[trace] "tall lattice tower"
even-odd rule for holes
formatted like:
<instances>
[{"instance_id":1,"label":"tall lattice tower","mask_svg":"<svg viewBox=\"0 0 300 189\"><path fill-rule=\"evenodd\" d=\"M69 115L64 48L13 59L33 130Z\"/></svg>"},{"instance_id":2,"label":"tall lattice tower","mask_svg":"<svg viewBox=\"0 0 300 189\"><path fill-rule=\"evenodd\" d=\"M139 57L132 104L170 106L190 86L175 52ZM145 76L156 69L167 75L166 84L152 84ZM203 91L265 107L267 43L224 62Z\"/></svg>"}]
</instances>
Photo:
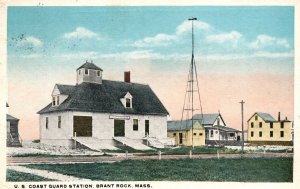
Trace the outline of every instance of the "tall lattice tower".
<instances>
[{"instance_id":1,"label":"tall lattice tower","mask_svg":"<svg viewBox=\"0 0 300 189\"><path fill-rule=\"evenodd\" d=\"M197 71L194 54L194 21L198 19L196 18L190 18L189 21L191 21L192 25L192 53L190 66L189 71L184 100L181 119L181 129L186 128L185 131L185 135L186 143L189 139L187 133L188 121L183 122L183 120L191 120L192 128L192 146L194 149L194 124L195 120L193 116L195 112L199 112L201 115L201 119L199 120L200 124L202 124L203 118L202 106L201 102L199 86Z\"/></svg>"}]
</instances>

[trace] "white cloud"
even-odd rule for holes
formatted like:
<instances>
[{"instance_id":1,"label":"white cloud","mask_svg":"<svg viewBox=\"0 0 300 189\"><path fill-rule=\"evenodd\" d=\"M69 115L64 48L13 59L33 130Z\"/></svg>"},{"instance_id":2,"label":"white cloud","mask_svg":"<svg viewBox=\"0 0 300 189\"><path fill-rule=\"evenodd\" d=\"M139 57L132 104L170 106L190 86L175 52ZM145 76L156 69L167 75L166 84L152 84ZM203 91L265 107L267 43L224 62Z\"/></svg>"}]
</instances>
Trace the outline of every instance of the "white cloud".
<instances>
[{"instance_id":1,"label":"white cloud","mask_svg":"<svg viewBox=\"0 0 300 189\"><path fill-rule=\"evenodd\" d=\"M282 39L266 35L258 35L255 41L251 42L249 45L251 48L256 49L272 46L276 45L277 46L279 47L290 48L290 44L289 43L286 39Z\"/></svg>"},{"instance_id":2,"label":"white cloud","mask_svg":"<svg viewBox=\"0 0 300 189\"><path fill-rule=\"evenodd\" d=\"M80 39L87 38L94 38L98 40L101 40L101 37L96 33L83 27L77 27L73 32L67 33L64 34L64 38L71 39L76 38Z\"/></svg>"},{"instance_id":3,"label":"white cloud","mask_svg":"<svg viewBox=\"0 0 300 189\"><path fill-rule=\"evenodd\" d=\"M177 38L175 35L159 34L155 35L157 36L151 37L145 37L144 39L140 40L134 42L133 46L137 47L141 47L158 46L166 46L168 45L170 41L174 40Z\"/></svg>"},{"instance_id":4,"label":"white cloud","mask_svg":"<svg viewBox=\"0 0 300 189\"><path fill-rule=\"evenodd\" d=\"M32 54L28 54L22 55L19 57L26 58L39 58L45 56L43 54L34 53Z\"/></svg>"},{"instance_id":5,"label":"white cloud","mask_svg":"<svg viewBox=\"0 0 300 189\"><path fill-rule=\"evenodd\" d=\"M22 38L19 42L18 40L17 46L22 46L31 45L35 47L38 47L43 46L43 42L39 39L35 37L31 36L26 37Z\"/></svg>"},{"instance_id":6,"label":"white cloud","mask_svg":"<svg viewBox=\"0 0 300 189\"><path fill-rule=\"evenodd\" d=\"M242 35L242 34L236 31L232 31L229 33L224 33L220 34L212 35L207 36L206 39L208 42L217 43L232 42L230 43L236 44L241 40L243 36Z\"/></svg>"},{"instance_id":7,"label":"white cloud","mask_svg":"<svg viewBox=\"0 0 300 189\"><path fill-rule=\"evenodd\" d=\"M176 34L179 35L189 31L191 31L192 25L191 21L185 21L179 25L176 29ZM197 30L210 30L211 28L212 27L208 24L204 22L200 21L194 21L194 29Z\"/></svg>"},{"instance_id":8,"label":"white cloud","mask_svg":"<svg viewBox=\"0 0 300 189\"><path fill-rule=\"evenodd\" d=\"M263 58L292 58L294 57L294 53L293 51L287 52L278 52L276 53L274 52L260 51L255 53L251 56L255 58L257 57L258 59L258 57Z\"/></svg>"},{"instance_id":9,"label":"white cloud","mask_svg":"<svg viewBox=\"0 0 300 189\"><path fill-rule=\"evenodd\" d=\"M180 38L180 36L187 32L191 31L192 25L191 21L185 21L179 25L176 29L175 34L169 35L171 34L167 34L161 33L156 35L152 37L145 37L144 39L135 41L132 46L137 47L148 47L163 46L167 46L172 42ZM211 26L204 22L198 21L194 21L194 29L197 30L210 30L211 28Z\"/></svg>"}]
</instances>

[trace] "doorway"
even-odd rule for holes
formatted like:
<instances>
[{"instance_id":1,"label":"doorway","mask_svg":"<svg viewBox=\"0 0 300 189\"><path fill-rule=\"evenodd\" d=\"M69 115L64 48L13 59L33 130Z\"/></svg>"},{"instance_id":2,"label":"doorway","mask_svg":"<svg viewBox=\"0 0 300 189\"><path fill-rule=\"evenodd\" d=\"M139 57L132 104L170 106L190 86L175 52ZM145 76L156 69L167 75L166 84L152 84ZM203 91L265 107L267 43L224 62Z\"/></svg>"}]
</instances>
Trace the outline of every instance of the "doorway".
<instances>
[{"instance_id":1,"label":"doorway","mask_svg":"<svg viewBox=\"0 0 300 189\"><path fill-rule=\"evenodd\" d=\"M181 133L179 133L179 144L182 144L183 140L183 134Z\"/></svg>"},{"instance_id":2,"label":"doorway","mask_svg":"<svg viewBox=\"0 0 300 189\"><path fill-rule=\"evenodd\" d=\"M115 137L120 136L125 136L125 120L114 120L114 135Z\"/></svg>"},{"instance_id":3,"label":"doorway","mask_svg":"<svg viewBox=\"0 0 300 189\"><path fill-rule=\"evenodd\" d=\"M73 135L74 137L76 131L76 136L81 137L91 137L92 135L92 117L90 116L74 116L73 119Z\"/></svg>"}]
</instances>

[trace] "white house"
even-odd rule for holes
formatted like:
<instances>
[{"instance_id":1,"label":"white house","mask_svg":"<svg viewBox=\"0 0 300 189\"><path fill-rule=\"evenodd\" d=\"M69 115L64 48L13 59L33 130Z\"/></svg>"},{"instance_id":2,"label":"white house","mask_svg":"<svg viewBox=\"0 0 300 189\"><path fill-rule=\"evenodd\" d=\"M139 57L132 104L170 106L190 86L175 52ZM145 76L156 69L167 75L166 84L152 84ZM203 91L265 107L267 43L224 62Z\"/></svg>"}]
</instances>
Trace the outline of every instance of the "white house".
<instances>
[{"instance_id":1,"label":"white house","mask_svg":"<svg viewBox=\"0 0 300 189\"><path fill-rule=\"evenodd\" d=\"M76 85L66 85L56 84L51 95L52 102L38 112L39 116L40 132L40 139L42 144L46 144L62 146L74 147L75 140L85 146L94 149L115 149L121 143L137 149L148 149L149 147L145 146L145 140L150 138L157 143L167 141L167 118L168 112L161 102L152 90L149 85L134 83L130 82L130 72L125 72L124 81L120 81L102 80L102 74L103 70L92 63L87 62L76 70L77 77L77 81Z\"/></svg>"},{"instance_id":2,"label":"white house","mask_svg":"<svg viewBox=\"0 0 300 189\"><path fill-rule=\"evenodd\" d=\"M223 118L220 113L214 113L212 114L197 114L193 116L193 120L198 120L205 129L205 132L206 144L210 144L217 143L220 141L239 141L241 140L240 135L240 131L236 129L227 126ZM224 143L228 144L230 143L222 142Z\"/></svg>"}]
</instances>

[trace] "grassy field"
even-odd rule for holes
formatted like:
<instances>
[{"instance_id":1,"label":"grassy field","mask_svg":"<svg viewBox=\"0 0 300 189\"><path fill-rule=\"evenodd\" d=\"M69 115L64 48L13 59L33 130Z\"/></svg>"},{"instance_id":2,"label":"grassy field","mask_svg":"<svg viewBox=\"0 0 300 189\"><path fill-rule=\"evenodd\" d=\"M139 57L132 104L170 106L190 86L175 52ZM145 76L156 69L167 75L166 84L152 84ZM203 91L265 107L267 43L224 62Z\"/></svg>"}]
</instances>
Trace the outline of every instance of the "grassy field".
<instances>
[{"instance_id":1,"label":"grassy field","mask_svg":"<svg viewBox=\"0 0 300 189\"><path fill-rule=\"evenodd\" d=\"M169 155L187 155L191 152L189 151L192 150L192 153L195 154L216 154L219 149L219 153L233 154L237 153L241 153L241 151L240 150L236 150L230 149L223 147L219 148L213 147L204 146L200 147L194 147L194 149L191 149L191 147L183 146L176 148L166 148L154 150L151 150L143 151L131 149L127 150L128 153L139 153L142 155L154 155L158 154L158 151L161 151L162 154ZM107 153L126 153L126 150L103 150Z\"/></svg>"},{"instance_id":2,"label":"grassy field","mask_svg":"<svg viewBox=\"0 0 300 189\"><path fill-rule=\"evenodd\" d=\"M19 171L9 170L9 168L6 172L7 174L6 179L8 182L21 181L52 181L52 180L42 177L27 173L17 172Z\"/></svg>"},{"instance_id":3,"label":"grassy field","mask_svg":"<svg viewBox=\"0 0 300 189\"><path fill-rule=\"evenodd\" d=\"M128 160L112 163L101 163L79 164L46 164L26 165L26 167L38 169L43 169L77 177L86 178L94 180L121 181L172 181L176 180L193 181L232 181L255 182L292 182L293 158L274 158L261 158L211 159L179 159L157 160Z\"/></svg>"}]
</instances>

